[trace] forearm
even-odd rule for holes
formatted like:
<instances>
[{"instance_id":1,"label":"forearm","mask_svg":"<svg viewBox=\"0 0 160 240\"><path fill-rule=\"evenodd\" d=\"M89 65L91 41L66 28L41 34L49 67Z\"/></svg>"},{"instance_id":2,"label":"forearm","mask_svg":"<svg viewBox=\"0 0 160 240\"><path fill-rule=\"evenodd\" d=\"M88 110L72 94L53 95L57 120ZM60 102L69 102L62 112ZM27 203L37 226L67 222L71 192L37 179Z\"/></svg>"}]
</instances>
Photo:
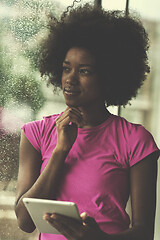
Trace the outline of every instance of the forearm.
<instances>
[{"instance_id":1,"label":"forearm","mask_svg":"<svg viewBox=\"0 0 160 240\"><path fill-rule=\"evenodd\" d=\"M62 171L64 164L65 159L68 153L63 151L60 151L60 149L55 148L48 163L42 173L37 179L33 186L21 196L19 198L16 203L15 210L18 219L19 225L21 229L28 232L32 232L35 228L35 227L23 203L22 199L25 197L38 198L47 199L51 199L55 198L57 190L58 185L59 187L59 182Z\"/></svg>"},{"instance_id":2,"label":"forearm","mask_svg":"<svg viewBox=\"0 0 160 240\"><path fill-rule=\"evenodd\" d=\"M26 197L40 198L47 199L51 199L55 198L58 186L59 186L59 182L62 171L64 164L65 159L68 153L55 148L55 149L52 153L51 157L48 163L43 171L34 184L23 196Z\"/></svg>"},{"instance_id":3,"label":"forearm","mask_svg":"<svg viewBox=\"0 0 160 240\"><path fill-rule=\"evenodd\" d=\"M116 234L112 234L108 235L109 234L104 234L104 239L102 240L153 240L153 238L154 234L152 230L150 232L149 228L142 226L135 226L133 227L128 229L120 233Z\"/></svg>"}]
</instances>

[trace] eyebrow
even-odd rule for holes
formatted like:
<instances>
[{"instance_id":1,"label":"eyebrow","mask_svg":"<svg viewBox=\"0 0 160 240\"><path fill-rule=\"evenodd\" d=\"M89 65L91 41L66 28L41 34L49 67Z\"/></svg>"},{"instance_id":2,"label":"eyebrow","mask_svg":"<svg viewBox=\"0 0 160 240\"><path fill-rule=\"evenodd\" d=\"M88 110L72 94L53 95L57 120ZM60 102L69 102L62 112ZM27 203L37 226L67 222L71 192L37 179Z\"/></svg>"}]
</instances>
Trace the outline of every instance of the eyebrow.
<instances>
[{"instance_id":1,"label":"eyebrow","mask_svg":"<svg viewBox=\"0 0 160 240\"><path fill-rule=\"evenodd\" d=\"M84 64L79 64L80 67L84 67L88 66L89 67L93 67L93 65L91 64L86 64L88 63ZM65 60L63 63L67 65L71 65L70 62Z\"/></svg>"}]
</instances>

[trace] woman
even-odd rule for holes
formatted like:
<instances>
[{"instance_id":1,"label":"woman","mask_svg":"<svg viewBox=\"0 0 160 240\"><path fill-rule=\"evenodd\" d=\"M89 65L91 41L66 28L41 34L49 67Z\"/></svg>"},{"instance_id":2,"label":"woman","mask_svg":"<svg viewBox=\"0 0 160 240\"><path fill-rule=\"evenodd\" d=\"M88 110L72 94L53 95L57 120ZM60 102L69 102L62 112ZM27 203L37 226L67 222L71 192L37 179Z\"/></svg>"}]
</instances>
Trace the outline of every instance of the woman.
<instances>
[{"instance_id":1,"label":"woman","mask_svg":"<svg viewBox=\"0 0 160 240\"><path fill-rule=\"evenodd\" d=\"M44 219L50 224L58 229L62 235L56 235L40 233L39 239L46 240L52 239L57 240L98 240L152 240L154 233L154 225L156 201L157 160L159 155L159 151L150 133L140 125L131 123L123 118L110 114L105 105L126 105L129 100L136 96L137 91L144 81L149 70L147 55L148 45L148 37L140 21L134 17L125 17L122 11L109 12L87 5L72 10L64 15L59 22L52 19L50 25L50 33L43 46L40 68L42 74L56 87L61 85L67 107L63 113L46 117L42 120L29 123L23 126L20 147L20 160L16 203L15 208L20 228L27 232L31 232L36 228L22 202L23 197L30 197L46 199L55 199L75 202L78 206L82 220L82 224L70 218L55 214L45 214ZM131 195L132 211L132 226L130 227L130 220L125 210L129 195Z\"/></svg>"}]
</instances>

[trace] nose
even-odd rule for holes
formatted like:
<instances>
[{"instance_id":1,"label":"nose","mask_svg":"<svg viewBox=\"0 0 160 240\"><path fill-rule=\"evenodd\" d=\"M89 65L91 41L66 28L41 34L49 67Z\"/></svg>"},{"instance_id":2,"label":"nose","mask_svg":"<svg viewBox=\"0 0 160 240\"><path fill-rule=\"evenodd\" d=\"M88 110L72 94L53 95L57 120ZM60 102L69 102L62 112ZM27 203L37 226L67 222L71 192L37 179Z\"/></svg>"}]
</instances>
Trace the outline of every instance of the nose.
<instances>
[{"instance_id":1,"label":"nose","mask_svg":"<svg viewBox=\"0 0 160 240\"><path fill-rule=\"evenodd\" d=\"M77 85L77 84L79 81L77 72L74 70L73 69L67 77L66 82L71 85Z\"/></svg>"}]
</instances>

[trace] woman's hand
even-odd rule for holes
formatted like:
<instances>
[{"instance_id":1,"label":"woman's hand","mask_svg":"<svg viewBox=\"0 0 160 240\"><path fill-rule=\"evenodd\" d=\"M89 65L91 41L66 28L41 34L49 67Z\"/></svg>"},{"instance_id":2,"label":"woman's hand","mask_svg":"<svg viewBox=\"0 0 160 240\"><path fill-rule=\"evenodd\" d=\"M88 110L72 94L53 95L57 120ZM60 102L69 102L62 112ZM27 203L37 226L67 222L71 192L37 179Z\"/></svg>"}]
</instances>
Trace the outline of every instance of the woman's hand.
<instances>
[{"instance_id":1,"label":"woman's hand","mask_svg":"<svg viewBox=\"0 0 160 240\"><path fill-rule=\"evenodd\" d=\"M82 222L79 221L72 218L57 214L50 214L46 213L44 216L44 220L46 220L49 224L55 228L63 235L69 240L106 240L108 235L101 231L98 225L94 219L90 217L88 217L86 213L83 213L81 214Z\"/></svg>"},{"instance_id":2,"label":"woman's hand","mask_svg":"<svg viewBox=\"0 0 160 240\"><path fill-rule=\"evenodd\" d=\"M83 123L83 119L82 114L78 108L70 108L68 107L61 116L56 119L57 138L57 148L65 151L69 151L74 143L76 139L77 136L78 126L81 126Z\"/></svg>"}]
</instances>

